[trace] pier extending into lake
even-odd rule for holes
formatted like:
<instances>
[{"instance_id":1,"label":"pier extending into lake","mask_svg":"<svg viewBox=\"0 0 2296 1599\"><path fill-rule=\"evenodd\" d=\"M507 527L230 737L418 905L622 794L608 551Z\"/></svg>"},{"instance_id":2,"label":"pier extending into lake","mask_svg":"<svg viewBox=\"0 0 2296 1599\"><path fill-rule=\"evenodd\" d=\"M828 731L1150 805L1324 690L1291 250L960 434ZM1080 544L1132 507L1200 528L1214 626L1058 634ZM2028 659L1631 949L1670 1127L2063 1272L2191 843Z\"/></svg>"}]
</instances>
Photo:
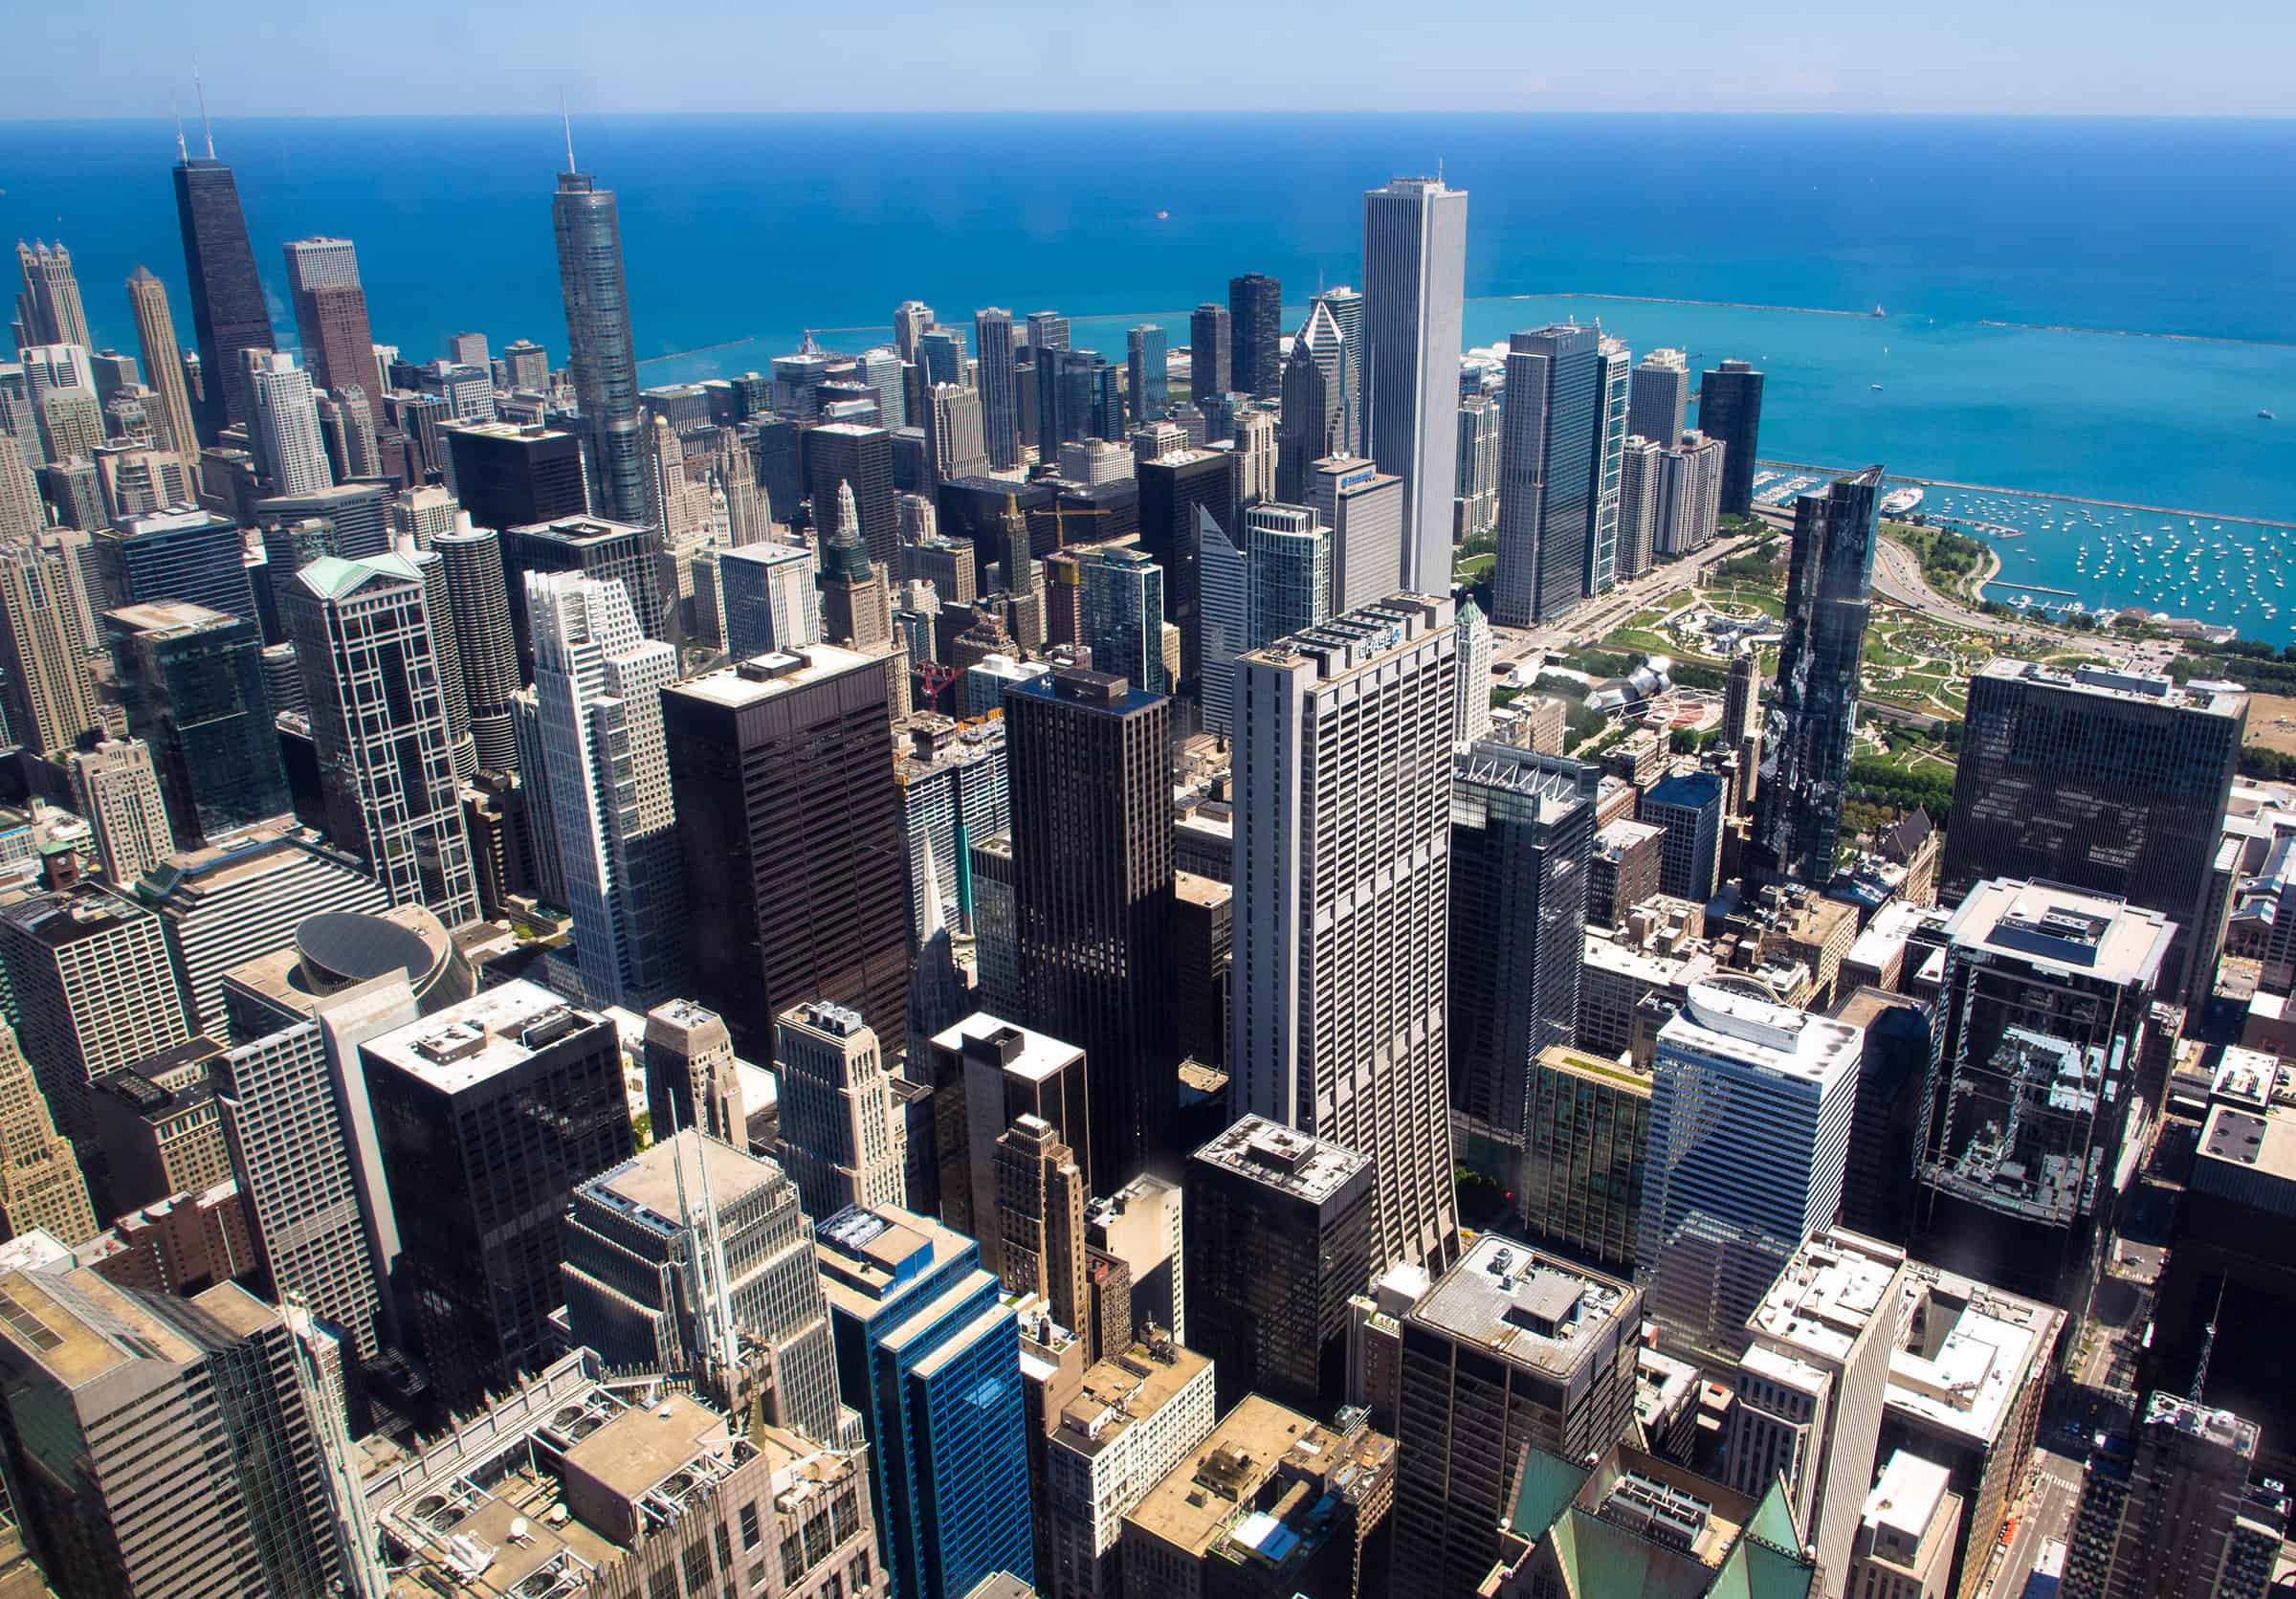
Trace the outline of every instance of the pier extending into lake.
<instances>
[{"instance_id":1,"label":"pier extending into lake","mask_svg":"<svg viewBox=\"0 0 2296 1599\"><path fill-rule=\"evenodd\" d=\"M1889 472L1888 482L1989 494L1999 494L2068 504L2094 506L2250 526L2278 529L2296 528L2296 522L2190 508L2097 498L2011 486L1976 483ZM1780 470L1832 477L1844 476L1861 469L1777 460L1760 459L1756 464Z\"/></svg>"}]
</instances>

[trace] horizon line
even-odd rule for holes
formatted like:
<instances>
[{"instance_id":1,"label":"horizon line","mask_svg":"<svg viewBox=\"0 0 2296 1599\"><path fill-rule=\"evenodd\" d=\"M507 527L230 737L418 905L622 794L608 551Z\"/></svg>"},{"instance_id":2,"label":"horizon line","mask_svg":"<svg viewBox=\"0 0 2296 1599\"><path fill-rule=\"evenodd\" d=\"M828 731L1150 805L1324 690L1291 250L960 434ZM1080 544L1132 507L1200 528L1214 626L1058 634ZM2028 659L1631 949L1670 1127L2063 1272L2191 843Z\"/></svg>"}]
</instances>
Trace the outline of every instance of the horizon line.
<instances>
[{"instance_id":1,"label":"horizon line","mask_svg":"<svg viewBox=\"0 0 2296 1599\"><path fill-rule=\"evenodd\" d=\"M1262 109L1088 106L982 110L975 107L859 109L838 106L814 109L700 108L585 111L585 120L757 118L787 121L832 120L1039 121L1088 116L1105 119L1196 121L1211 115L1240 121L1385 121L1402 119L1527 118L1585 118L1784 120L1865 120L1901 122L2296 123L2296 113L2210 110L2143 111L1948 111L1824 106L1757 108L1570 106L1424 107L1358 111ZM555 106L527 111L295 111L226 116L228 121L245 123L320 122L518 122L559 119ZM0 126L163 123L167 117L156 112L108 116L0 116Z\"/></svg>"}]
</instances>

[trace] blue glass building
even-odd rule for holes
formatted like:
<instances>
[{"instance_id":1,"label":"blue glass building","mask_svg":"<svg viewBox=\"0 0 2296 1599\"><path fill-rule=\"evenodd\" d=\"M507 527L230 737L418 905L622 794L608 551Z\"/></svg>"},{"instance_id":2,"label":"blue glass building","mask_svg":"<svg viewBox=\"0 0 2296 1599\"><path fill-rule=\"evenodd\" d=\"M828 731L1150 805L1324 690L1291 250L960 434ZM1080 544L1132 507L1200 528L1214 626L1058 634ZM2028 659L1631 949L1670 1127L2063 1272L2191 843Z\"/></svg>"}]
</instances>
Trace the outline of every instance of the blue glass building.
<instances>
[{"instance_id":1,"label":"blue glass building","mask_svg":"<svg viewBox=\"0 0 2296 1599\"><path fill-rule=\"evenodd\" d=\"M894 1599L961 1599L984 1577L1003 1570L1033 1581L1033 1540L1017 1323L994 1275L982 1268L976 1243L930 1219L892 1207L848 1208L818 1225L816 1254L832 1326L842 1399L862 1414L871 1447L881 1556Z\"/></svg>"}]
</instances>

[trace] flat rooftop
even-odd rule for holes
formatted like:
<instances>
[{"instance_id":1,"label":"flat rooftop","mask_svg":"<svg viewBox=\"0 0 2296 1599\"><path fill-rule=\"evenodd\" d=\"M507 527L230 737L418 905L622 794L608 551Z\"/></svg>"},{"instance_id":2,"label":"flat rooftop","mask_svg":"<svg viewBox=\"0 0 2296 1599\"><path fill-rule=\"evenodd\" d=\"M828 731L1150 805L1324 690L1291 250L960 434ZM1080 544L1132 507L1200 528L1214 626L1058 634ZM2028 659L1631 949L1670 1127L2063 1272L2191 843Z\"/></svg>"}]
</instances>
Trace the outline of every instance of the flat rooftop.
<instances>
[{"instance_id":1,"label":"flat rooftop","mask_svg":"<svg viewBox=\"0 0 2296 1599\"><path fill-rule=\"evenodd\" d=\"M1750 1329L1779 1346L1837 1367L1846 1361L1853 1345L1877 1314L1896 1315L1899 1296L1892 1289L1907 1259L1902 1249L1837 1228L1804 1240L1748 1321Z\"/></svg>"},{"instance_id":2,"label":"flat rooftop","mask_svg":"<svg viewBox=\"0 0 2296 1599\"><path fill-rule=\"evenodd\" d=\"M762 1188L785 1180L778 1166L713 1139L706 1142L697 1129L688 1127L582 1185L578 1192L666 1236L686 1231L686 1210L700 1206L705 1164L708 1190L721 1210ZM681 1181L687 1199L681 1204L679 1189Z\"/></svg>"},{"instance_id":3,"label":"flat rooftop","mask_svg":"<svg viewBox=\"0 0 2296 1599\"><path fill-rule=\"evenodd\" d=\"M1886 1398L1888 1409L1980 1448L1990 1448L1998 1439L2029 1378L2048 1360L2064 1320L2064 1311L1919 1262L1910 1262L1902 1286L1907 1301L1897 1346L1891 1354Z\"/></svg>"},{"instance_id":4,"label":"flat rooftop","mask_svg":"<svg viewBox=\"0 0 2296 1599\"><path fill-rule=\"evenodd\" d=\"M1863 1034L1855 1028L1791 1007L1767 1001L1703 981L1689 986L1686 1006L1661 1029L1658 1046L1728 1059L1777 1075L1805 1079L1824 1088L1845 1072L1856 1071L1863 1052Z\"/></svg>"},{"instance_id":5,"label":"flat rooftop","mask_svg":"<svg viewBox=\"0 0 2296 1599\"><path fill-rule=\"evenodd\" d=\"M1040 1082L1074 1062L1081 1054L1080 1047L1021 1026L985 1011L976 1011L931 1039L933 1046L961 1054L967 1041L982 1044L1001 1033L1005 1034L1005 1048L1011 1051L1010 1058L1004 1059L1000 1070L1031 1082Z\"/></svg>"},{"instance_id":6,"label":"flat rooftop","mask_svg":"<svg viewBox=\"0 0 2296 1599\"><path fill-rule=\"evenodd\" d=\"M1239 655L1240 662L1298 667L1314 677L1329 680L1359 671L1452 622L1454 611L1448 598L1401 593L1328 619L1300 632Z\"/></svg>"},{"instance_id":7,"label":"flat rooftop","mask_svg":"<svg viewBox=\"0 0 2296 1599\"><path fill-rule=\"evenodd\" d=\"M702 674L666 688L663 693L739 709L864 668L882 669L884 659L831 645L813 644L789 653L771 653Z\"/></svg>"},{"instance_id":8,"label":"flat rooftop","mask_svg":"<svg viewBox=\"0 0 2296 1599\"><path fill-rule=\"evenodd\" d=\"M2106 700L2223 716L2236 716L2246 700L2246 693L2236 683L2197 680L2180 685L2172 677L2118 671L2091 663L2065 671L2002 655L1991 660L1976 676L1982 679L2023 682Z\"/></svg>"},{"instance_id":9,"label":"flat rooftop","mask_svg":"<svg viewBox=\"0 0 2296 1599\"><path fill-rule=\"evenodd\" d=\"M899 1284L923 1277L974 1246L973 1240L930 1218L888 1205L868 1209L851 1207L817 1224L815 1258L829 1308L867 1321L898 1297Z\"/></svg>"},{"instance_id":10,"label":"flat rooftop","mask_svg":"<svg viewBox=\"0 0 2296 1599\"><path fill-rule=\"evenodd\" d=\"M1199 1558L1222 1538L1297 1439L1315 1426L1310 1419L1255 1393L1245 1398L1222 1418L1211 1433L1148 1492L1124 1521Z\"/></svg>"},{"instance_id":11,"label":"flat rooftop","mask_svg":"<svg viewBox=\"0 0 2296 1599\"><path fill-rule=\"evenodd\" d=\"M1570 1046L1553 1045L1540 1052L1537 1060L1540 1069L1592 1081L1611 1091L1647 1099L1652 1092L1653 1077L1630 1064L1605 1059Z\"/></svg>"},{"instance_id":12,"label":"flat rooftop","mask_svg":"<svg viewBox=\"0 0 2296 1599\"><path fill-rule=\"evenodd\" d=\"M520 1064L541 1050L585 1029L611 1027L600 1015L569 1006L560 995L521 978L488 989L408 1025L362 1043L361 1051L447 1093L461 1092Z\"/></svg>"},{"instance_id":13,"label":"flat rooftop","mask_svg":"<svg viewBox=\"0 0 2296 1599\"><path fill-rule=\"evenodd\" d=\"M1318 1206L1373 1166L1370 1156L1255 1115L1247 1115L1194 1152L1193 1160L1207 1166L1241 1174L1263 1186Z\"/></svg>"},{"instance_id":14,"label":"flat rooftop","mask_svg":"<svg viewBox=\"0 0 2296 1599\"><path fill-rule=\"evenodd\" d=\"M2156 981L2176 925L2158 913L2112 897L2046 882L1996 877L1974 887L1947 922L1946 932L1956 948L1981 948L2025 961L2050 970L2092 976L2117 984Z\"/></svg>"},{"instance_id":15,"label":"flat rooftop","mask_svg":"<svg viewBox=\"0 0 2296 1599\"><path fill-rule=\"evenodd\" d=\"M1591 1356L1599 1333L1619 1315L1640 1308L1635 1289L1622 1280L1588 1272L1555 1256L1492 1234L1485 1234L1413 1307L1406 1318L1481 1350L1553 1376L1564 1376L1579 1368Z\"/></svg>"},{"instance_id":16,"label":"flat rooftop","mask_svg":"<svg viewBox=\"0 0 2296 1599\"><path fill-rule=\"evenodd\" d=\"M2285 1182L2296 1182L2296 1112L2283 1106L2249 1108L2232 1102L2212 1105L2202 1128L2197 1158L2273 1177Z\"/></svg>"},{"instance_id":17,"label":"flat rooftop","mask_svg":"<svg viewBox=\"0 0 2296 1599\"><path fill-rule=\"evenodd\" d=\"M1182 902L1202 906L1210 906L1232 900L1234 891L1231 885L1214 878L1177 869L1174 877L1176 897Z\"/></svg>"},{"instance_id":18,"label":"flat rooftop","mask_svg":"<svg viewBox=\"0 0 2296 1599\"><path fill-rule=\"evenodd\" d=\"M1137 1342L1122 1353L1098 1362L1085 1370L1079 1391L1063 1409L1053 1439L1059 1447L1091 1459L1107 1450L1136 1422L1155 1416L1207 1370L1211 1363L1205 1356L1165 1340L1155 1345Z\"/></svg>"},{"instance_id":19,"label":"flat rooftop","mask_svg":"<svg viewBox=\"0 0 2296 1599\"><path fill-rule=\"evenodd\" d=\"M187 601L153 601L116 608L102 613L117 631L167 633L200 631L219 625L241 625L242 619Z\"/></svg>"},{"instance_id":20,"label":"flat rooftop","mask_svg":"<svg viewBox=\"0 0 2296 1599\"><path fill-rule=\"evenodd\" d=\"M1935 1518L1939 1506L1950 1486L1951 1474L1947 1468L1901 1449L1891 1454L1866 1499L1862 1519L1866 1527L1887 1527L1902 1533L1909 1543L1917 1543Z\"/></svg>"}]
</instances>

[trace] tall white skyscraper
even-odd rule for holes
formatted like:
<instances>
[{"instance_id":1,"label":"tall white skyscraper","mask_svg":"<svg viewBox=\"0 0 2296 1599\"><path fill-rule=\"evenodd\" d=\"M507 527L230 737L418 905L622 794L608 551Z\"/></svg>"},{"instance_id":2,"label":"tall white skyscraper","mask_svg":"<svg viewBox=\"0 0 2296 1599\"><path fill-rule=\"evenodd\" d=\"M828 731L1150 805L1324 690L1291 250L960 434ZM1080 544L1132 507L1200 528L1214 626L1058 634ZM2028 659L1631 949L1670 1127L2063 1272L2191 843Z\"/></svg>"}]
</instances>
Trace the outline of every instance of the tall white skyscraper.
<instances>
[{"instance_id":1,"label":"tall white skyscraper","mask_svg":"<svg viewBox=\"0 0 2296 1599\"><path fill-rule=\"evenodd\" d=\"M1491 680L1492 640L1489 622L1470 595L1462 602L1457 612L1459 691L1456 722L1457 737L1464 742L1488 739L1492 731Z\"/></svg>"},{"instance_id":2,"label":"tall white skyscraper","mask_svg":"<svg viewBox=\"0 0 2296 1599\"><path fill-rule=\"evenodd\" d=\"M1457 640L1448 598L1401 594L1243 655L1236 670L1234 764L1234 1000L1230 1056L1237 1111L1264 1116L1373 1156L1379 1169L1373 1252L1378 1269L1411 1260L1440 1271L1457 1252L1457 1225L1446 1100L1447 907Z\"/></svg>"},{"instance_id":3,"label":"tall white skyscraper","mask_svg":"<svg viewBox=\"0 0 2296 1599\"><path fill-rule=\"evenodd\" d=\"M1378 602L1402 588L1402 528L1403 491L1401 479L1380 472L1369 459L1342 455L1319 459L1309 466L1301 502L1314 506L1321 522L1333 531L1329 610L1342 611Z\"/></svg>"},{"instance_id":4,"label":"tall white skyscraper","mask_svg":"<svg viewBox=\"0 0 2296 1599\"><path fill-rule=\"evenodd\" d=\"M74 784L94 834L105 877L124 889L153 864L174 853L175 846L148 744L140 739L101 741L93 750L75 754L70 763Z\"/></svg>"},{"instance_id":5,"label":"tall white skyscraper","mask_svg":"<svg viewBox=\"0 0 2296 1599\"><path fill-rule=\"evenodd\" d=\"M1199 623L1202 640L1201 693L1204 730L1225 737L1232 731L1236 658L1251 646L1249 561L1201 505L1197 509L1198 538Z\"/></svg>"},{"instance_id":6,"label":"tall white skyscraper","mask_svg":"<svg viewBox=\"0 0 2296 1599\"><path fill-rule=\"evenodd\" d=\"M1468 195L1436 178L1399 178L1365 195L1363 327L1363 379L1370 454L1382 471L1401 477L1404 483L1402 588L1411 591L1446 597L1450 589L1452 507L1455 496L1458 386Z\"/></svg>"},{"instance_id":7,"label":"tall white skyscraper","mask_svg":"<svg viewBox=\"0 0 2296 1599\"><path fill-rule=\"evenodd\" d=\"M1683 432L1688 397L1688 357L1680 348L1663 347L1648 351L1632 370L1627 432L1670 447Z\"/></svg>"},{"instance_id":8,"label":"tall white skyscraper","mask_svg":"<svg viewBox=\"0 0 2296 1599\"><path fill-rule=\"evenodd\" d=\"M788 652L822 639L815 550L776 543L760 543L718 553L718 595L725 647L735 661L772 652Z\"/></svg>"},{"instance_id":9,"label":"tall white skyscraper","mask_svg":"<svg viewBox=\"0 0 2296 1599\"><path fill-rule=\"evenodd\" d=\"M1250 636L1254 644L1269 642L1312 627L1332 613L1332 532L1308 506L1266 503L1249 507L1244 514L1246 553L1249 568Z\"/></svg>"},{"instance_id":10,"label":"tall white skyscraper","mask_svg":"<svg viewBox=\"0 0 2296 1599\"><path fill-rule=\"evenodd\" d=\"M424 903L452 928L479 917L476 882L453 765L451 739L423 574L402 556L381 555L356 560L325 555L298 570L279 601L280 618L294 645L319 755L329 833L338 845L362 855L394 904Z\"/></svg>"},{"instance_id":11,"label":"tall white skyscraper","mask_svg":"<svg viewBox=\"0 0 2296 1599\"><path fill-rule=\"evenodd\" d=\"M1623 446L1628 432L1631 351L1622 340L1605 336L1599 341L1597 363L1599 410L1586 592L1591 596L1608 592L1617 583Z\"/></svg>"},{"instance_id":12,"label":"tall white skyscraper","mask_svg":"<svg viewBox=\"0 0 2296 1599\"><path fill-rule=\"evenodd\" d=\"M525 577L539 727L546 774L547 808L573 924L576 966L591 1003L645 1010L668 995L681 946L680 870L660 711L660 692L678 677L675 647L646 638L622 583L572 573L529 572Z\"/></svg>"},{"instance_id":13,"label":"tall white skyscraper","mask_svg":"<svg viewBox=\"0 0 2296 1599\"><path fill-rule=\"evenodd\" d=\"M780 1082L780 1163L797 1185L805 1213L822 1220L850 1206L901 1205L906 1197L904 1116L876 1034L855 1009L816 1000L777 1016L775 1048Z\"/></svg>"},{"instance_id":14,"label":"tall white skyscraper","mask_svg":"<svg viewBox=\"0 0 2296 1599\"><path fill-rule=\"evenodd\" d=\"M1684 1008L1659 1032L1655 1053L1643 1205L1636 1254L1648 1312L1670 1345L1733 1359L1746 1347L1748 1319L1806 1237L1832 1223L1840 1206L1864 1034L1860 1029L1713 985L1694 984Z\"/></svg>"},{"instance_id":15,"label":"tall white skyscraper","mask_svg":"<svg viewBox=\"0 0 2296 1599\"><path fill-rule=\"evenodd\" d=\"M280 352L245 351L250 366L248 380L254 411L251 426L257 460L281 496L311 494L333 486L334 479L319 423L316 401L309 374L298 366L293 357Z\"/></svg>"}]
</instances>

